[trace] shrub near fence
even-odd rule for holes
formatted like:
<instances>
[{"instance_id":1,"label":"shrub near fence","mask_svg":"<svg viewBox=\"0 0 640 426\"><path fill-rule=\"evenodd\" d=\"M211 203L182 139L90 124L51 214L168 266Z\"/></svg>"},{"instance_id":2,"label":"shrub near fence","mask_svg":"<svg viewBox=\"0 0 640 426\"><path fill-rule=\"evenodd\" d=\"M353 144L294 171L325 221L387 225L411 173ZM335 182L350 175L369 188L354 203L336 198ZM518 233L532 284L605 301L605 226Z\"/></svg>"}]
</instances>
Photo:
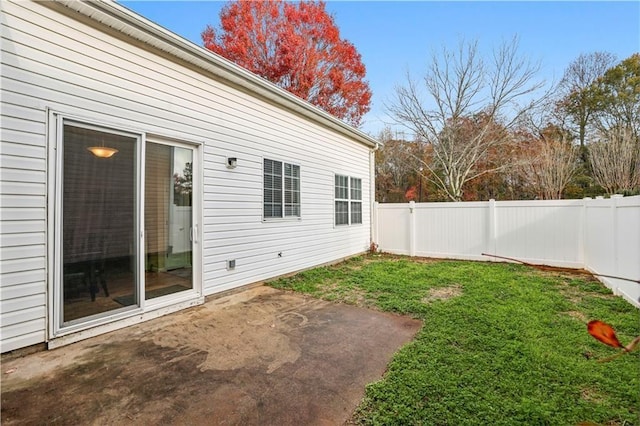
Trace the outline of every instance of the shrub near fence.
<instances>
[{"instance_id":1,"label":"shrub near fence","mask_svg":"<svg viewBox=\"0 0 640 426\"><path fill-rule=\"evenodd\" d=\"M640 281L640 196L626 197L614 196L608 199L509 201L430 203L376 204L374 211L374 239L381 251L412 256L489 261L500 260L481 254L485 253L513 258L529 263L574 268L584 268L596 273ZM631 281L605 277L598 277L603 283L640 308L640 284Z\"/></svg>"}]
</instances>

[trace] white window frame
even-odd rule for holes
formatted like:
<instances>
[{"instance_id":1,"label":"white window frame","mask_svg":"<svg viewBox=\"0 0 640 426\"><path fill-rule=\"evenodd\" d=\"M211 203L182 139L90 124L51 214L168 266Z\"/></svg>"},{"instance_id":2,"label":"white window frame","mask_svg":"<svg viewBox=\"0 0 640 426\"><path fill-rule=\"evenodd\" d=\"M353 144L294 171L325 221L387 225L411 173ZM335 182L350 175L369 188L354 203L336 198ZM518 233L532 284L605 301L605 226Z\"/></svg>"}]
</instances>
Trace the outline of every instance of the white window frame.
<instances>
[{"instance_id":1,"label":"white window frame","mask_svg":"<svg viewBox=\"0 0 640 426\"><path fill-rule=\"evenodd\" d=\"M344 226L359 225L363 225L362 206L362 179L348 175L335 173L334 176L334 226L339 227ZM346 203L347 207L347 223L338 223L337 216L338 212L337 203ZM354 211L353 206L357 204L360 205L360 222L353 222L353 215ZM340 195L338 189L338 178L346 179L346 186L340 186L343 190L346 189L346 197ZM359 188L355 188L355 181L359 182ZM357 193L353 191L359 191L359 198L357 198Z\"/></svg>"},{"instance_id":2,"label":"white window frame","mask_svg":"<svg viewBox=\"0 0 640 426\"><path fill-rule=\"evenodd\" d=\"M263 221L284 220L300 220L302 216L301 199L301 193L302 177L301 166L298 164L264 157L262 162L263 166L263 171L262 175L263 179L263 190L262 209ZM266 201L265 192L267 189L265 186L265 176L266 172L265 163L267 161L274 163L279 163L281 172L280 179L280 186L281 196L279 202L281 214L280 216L275 216L271 215L267 216L265 207ZM286 178L297 179L298 183L297 187L297 191L293 190L287 190L286 185ZM298 203L286 203L287 191L295 193L297 192ZM291 167L292 171L297 167L297 177L293 176L288 176L285 172L287 166ZM297 214L287 214L287 206L297 206Z\"/></svg>"}]
</instances>

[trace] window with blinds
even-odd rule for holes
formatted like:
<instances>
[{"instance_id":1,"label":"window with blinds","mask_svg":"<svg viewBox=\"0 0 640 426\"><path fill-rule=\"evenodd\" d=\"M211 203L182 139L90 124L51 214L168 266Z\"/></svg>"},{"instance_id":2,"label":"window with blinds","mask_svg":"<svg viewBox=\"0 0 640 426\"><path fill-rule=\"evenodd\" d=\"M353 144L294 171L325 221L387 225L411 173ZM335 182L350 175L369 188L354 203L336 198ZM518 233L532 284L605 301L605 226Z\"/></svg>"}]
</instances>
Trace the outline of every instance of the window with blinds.
<instances>
[{"instance_id":1,"label":"window with blinds","mask_svg":"<svg viewBox=\"0 0 640 426\"><path fill-rule=\"evenodd\" d=\"M263 198L263 214L265 219L276 218L301 217L300 190L300 166L268 159L264 159L263 180L264 193Z\"/></svg>"}]
</instances>

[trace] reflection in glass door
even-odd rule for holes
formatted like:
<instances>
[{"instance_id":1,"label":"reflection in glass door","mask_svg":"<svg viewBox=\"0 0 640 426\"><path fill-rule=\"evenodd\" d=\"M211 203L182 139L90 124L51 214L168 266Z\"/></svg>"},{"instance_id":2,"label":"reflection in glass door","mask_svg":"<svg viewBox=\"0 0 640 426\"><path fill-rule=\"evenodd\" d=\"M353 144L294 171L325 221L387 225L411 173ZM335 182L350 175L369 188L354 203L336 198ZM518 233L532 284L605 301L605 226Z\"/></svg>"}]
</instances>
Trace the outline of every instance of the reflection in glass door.
<instances>
[{"instance_id":1,"label":"reflection in glass door","mask_svg":"<svg viewBox=\"0 0 640 426\"><path fill-rule=\"evenodd\" d=\"M193 288L193 271L192 267L193 249L192 245L193 225L193 173L193 149L151 142L147 142L145 164L145 210L144 215L145 225L145 299L147 300L187 290Z\"/></svg>"},{"instance_id":2,"label":"reflection in glass door","mask_svg":"<svg viewBox=\"0 0 640 426\"><path fill-rule=\"evenodd\" d=\"M104 131L93 127L64 123L63 128L61 255L62 267L61 282L62 322L68 324L76 320L94 317L122 308L138 306L138 282L136 278L138 242L136 228L136 152L139 138L135 136Z\"/></svg>"}]
</instances>

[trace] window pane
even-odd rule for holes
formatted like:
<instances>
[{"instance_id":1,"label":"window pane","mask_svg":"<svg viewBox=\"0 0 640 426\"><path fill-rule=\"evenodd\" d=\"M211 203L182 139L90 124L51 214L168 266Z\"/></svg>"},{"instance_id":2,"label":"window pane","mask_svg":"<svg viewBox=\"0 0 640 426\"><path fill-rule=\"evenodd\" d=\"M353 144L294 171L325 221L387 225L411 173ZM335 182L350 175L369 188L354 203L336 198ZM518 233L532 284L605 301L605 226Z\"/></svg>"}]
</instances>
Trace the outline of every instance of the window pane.
<instances>
[{"instance_id":1,"label":"window pane","mask_svg":"<svg viewBox=\"0 0 640 426\"><path fill-rule=\"evenodd\" d=\"M285 163L285 216L289 216L300 217L300 183L299 172L300 166L288 164Z\"/></svg>"},{"instance_id":2,"label":"window pane","mask_svg":"<svg viewBox=\"0 0 640 426\"><path fill-rule=\"evenodd\" d=\"M192 218L192 175L193 151L189 149L161 144L147 142L145 164L145 258L145 296L147 300L182 291L192 288L192 244L191 240Z\"/></svg>"},{"instance_id":3,"label":"window pane","mask_svg":"<svg viewBox=\"0 0 640 426\"><path fill-rule=\"evenodd\" d=\"M362 203L360 202L351 202L351 224L362 224Z\"/></svg>"},{"instance_id":4,"label":"window pane","mask_svg":"<svg viewBox=\"0 0 640 426\"><path fill-rule=\"evenodd\" d=\"M282 163L278 161L273 161L273 174L277 176L282 176Z\"/></svg>"},{"instance_id":5,"label":"window pane","mask_svg":"<svg viewBox=\"0 0 640 426\"><path fill-rule=\"evenodd\" d=\"M264 159L264 165L263 194L264 200L263 209L265 218L282 217L282 162Z\"/></svg>"},{"instance_id":6,"label":"window pane","mask_svg":"<svg viewBox=\"0 0 640 426\"><path fill-rule=\"evenodd\" d=\"M335 199L348 199L348 176L335 175Z\"/></svg>"},{"instance_id":7,"label":"window pane","mask_svg":"<svg viewBox=\"0 0 640 426\"><path fill-rule=\"evenodd\" d=\"M177 206L192 207L192 201L193 172L192 169L193 163L191 150L177 147L171 147L171 157L173 161L173 179L174 191L173 204ZM150 147L149 143L146 147Z\"/></svg>"},{"instance_id":8,"label":"window pane","mask_svg":"<svg viewBox=\"0 0 640 426\"><path fill-rule=\"evenodd\" d=\"M280 204L273 204L272 207L272 217L282 217L282 205Z\"/></svg>"},{"instance_id":9,"label":"window pane","mask_svg":"<svg viewBox=\"0 0 640 426\"><path fill-rule=\"evenodd\" d=\"M62 261L63 323L129 306L137 306L136 257L137 238L135 221L136 217L136 150L137 138L65 124L63 128L63 156ZM110 158L98 158L86 148L100 146L115 148L119 151Z\"/></svg>"},{"instance_id":10,"label":"window pane","mask_svg":"<svg viewBox=\"0 0 640 426\"><path fill-rule=\"evenodd\" d=\"M357 178L351 178L351 199L354 200L362 200L362 186L361 179Z\"/></svg>"},{"instance_id":11,"label":"window pane","mask_svg":"<svg viewBox=\"0 0 640 426\"><path fill-rule=\"evenodd\" d=\"M289 190L285 190L285 204L289 204L293 202L293 192Z\"/></svg>"},{"instance_id":12,"label":"window pane","mask_svg":"<svg viewBox=\"0 0 640 426\"><path fill-rule=\"evenodd\" d=\"M293 205L285 205L285 216L293 216L297 217L300 216L300 207L301 206L292 204Z\"/></svg>"},{"instance_id":13,"label":"window pane","mask_svg":"<svg viewBox=\"0 0 640 426\"><path fill-rule=\"evenodd\" d=\"M349 203L345 201L335 201L335 225L345 225L349 223L349 212L348 214Z\"/></svg>"},{"instance_id":14,"label":"window pane","mask_svg":"<svg viewBox=\"0 0 640 426\"><path fill-rule=\"evenodd\" d=\"M274 178L274 177L265 173L264 178L264 186L265 190L273 188L274 182L273 184Z\"/></svg>"}]
</instances>

